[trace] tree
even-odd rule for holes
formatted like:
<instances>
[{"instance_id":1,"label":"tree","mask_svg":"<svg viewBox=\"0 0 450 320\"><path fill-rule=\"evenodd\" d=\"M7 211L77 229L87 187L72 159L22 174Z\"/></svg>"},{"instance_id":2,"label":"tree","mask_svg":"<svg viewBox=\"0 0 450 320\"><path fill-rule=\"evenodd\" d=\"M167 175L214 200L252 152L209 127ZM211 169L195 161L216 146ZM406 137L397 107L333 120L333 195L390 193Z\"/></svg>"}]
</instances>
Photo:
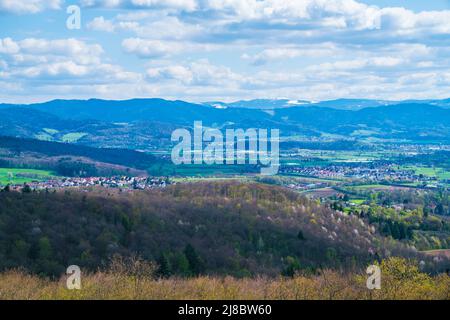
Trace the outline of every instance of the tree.
<instances>
[{"instance_id":1,"label":"tree","mask_svg":"<svg viewBox=\"0 0 450 320\"><path fill-rule=\"evenodd\" d=\"M438 215L444 215L445 211L444 213L444 208L442 204L443 203L439 203L436 207L435 210L435 214Z\"/></svg>"},{"instance_id":2,"label":"tree","mask_svg":"<svg viewBox=\"0 0 450 320\"><path fill-rule=\"evenodd\" d=\"M175 273L180 274L178 275L188 276L190 272L189 269L189 262L183 252L178 252L173 255L173 256L171 260L172 261L171 265L174 272Z\"/></svg>"},{"instance_id":3,"label":"tree","mask_svg":"<svg viewBox=\"0 0 450 320\"><path fill-rule=\"evenodd\" d=\"M297 258L289 256L286 259L287 265L285 269L284 268L281 274L282 274L282 276L290 277L294 277L296 274L301 268L301 266Z\"/></svg>"},{"instance_id":4,"label":"tree","mask_svg":"<svg viewBox=\"0 0 450 320\"><path fill-rule=\"evenodd\" d=\"M157 271L157 275L162 278L167 278L171 276L172 272L172 270L169 259L167 258L166 254L162 253L157 262L159 266Z\"/></svg>"},{"instance_id":5,"label":"tree","mask_svg":"<svg viewBox=\"0 0 450 320\"><path fill-rule=\"evenodd\" d=\"M197 253L195 249L192 245L188 244L185 249L184 253L189 263L189 268L191 272L193 275L197 275L201 274L204 270L204 265Z\"/></svg>"},{"instance_id":6,"label":"tree","mask_svg":"<svg viewBox=\"0 0 450 320\"><path fill-rule=\"evenodd\" d=\"M304 236L303 232L301 229L298 233L297 238L302 241L305 241L306 239Z\"/></svg>"},{"instance_id":7,"label":"tree","mask_svg":"<svg viewBox=\"0 0 450 320\"><path fill-rule=\"evenodd\" d=\"M391 229L391 233L393 238L396 239L401 239L401 236L399 227L398 222L397 224L396 222L392 224Z\"/></svg>"},{"instance_id":8,"label":"tree","mask_svg":"<svg viewBox=\"0 0 450 320\"><path fill-rule=\"evenodd\" d=\"M52 250L50 242L51 241L47 238L49 237L43 237L39 239L38 248L39 246L39 258L44 260L49 259L51 258L52 254Z\"/></svg>"}]
</instances>

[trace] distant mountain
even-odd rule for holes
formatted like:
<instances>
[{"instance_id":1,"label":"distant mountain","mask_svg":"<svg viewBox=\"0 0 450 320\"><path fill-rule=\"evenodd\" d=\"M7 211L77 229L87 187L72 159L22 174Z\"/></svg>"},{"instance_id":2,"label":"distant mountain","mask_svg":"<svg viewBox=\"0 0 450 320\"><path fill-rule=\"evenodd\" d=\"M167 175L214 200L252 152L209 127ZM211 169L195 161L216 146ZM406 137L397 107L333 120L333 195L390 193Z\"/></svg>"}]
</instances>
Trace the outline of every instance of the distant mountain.
<instances>
[{"instance_id":1,"label":"distant mountain","mask_svg":"<svg viewBox=\"0 0 450 320\"><path fill-rule=\"evenodd\" d=\"M276 99L258 99L254 100L248 100L238 101L230 103L218 102L208 102L204 103L205 105L212 106L219 109L234 108L252 109L269 110L293 107L301 105L310 105L311 103L310 101L300 100Z\"/></svg>"},{"instance_id":2,"label":"distant mountain","mask_svg":"<svg viewBox=\"0 0 450 320\"><path fill-rule=\"evenodd\" d=\"M336 109L343 110L353 110L355 111L367 108L371 108L383 106L392 105L398 104L398 102L382 100L358 99L336 99L338 100L323 101L310 104L312 106L317 106Z\"/></svg>"},{"instance_id":3,"label":"distant mountain","mask_svg":"<svg viewBox=\"0 0 450 320\"><path fill-rule=\"evenodd\" d=\"M400 102L402 104L412 103L416 103L427 104L437 106L444 108L450 108L450 99L444 99L442 100L408 100Z\"/></svg>"},{"instance_id":4,"label":"distant mountain","mask_svg":"<svg viewBox=\"0 0 450 320\"><path fill-rule=\"evenodd\" d=\"M371 108L385 106L401 104L409 104L413 103L420 104L427 104L446 108L450 108L450 99L440 100L415 100L395 101L383 100L361 99L340 99L324 101L314 102L303 100L273 99L257 99L253 100L246 100L229 103L219 102L220 101L212 102L207 102L203 104L212 106L219 109L234 108L269 110L297 107L299 106L308 107L314 106L317 107L322 107L341 110L350 110L355 111L367 108Z\"/></svg>"},{"instance_id":5,"label":"distant mountain","mask_svg":"<svg viewBox=\"0 0 450 320\"><path fill-rule=\"evenodd\" d=\"M209 123L223 123L229 121L233 122L239 120L251 119L255 116L255 111L247 110L243 109L231 112L216 109L208 106L180 101L172 101L160 99L136 99L119 101L115 100L113 101L93 99L89 100L54 100L49 102L29 105L0 105L0 109L13 108L26 108L51 114L62 119L79 120L95 120L109 122L118 122L153 121L166 122L178 124L192 124L194 121L203 119Z\"/></svg>"},{"instance_id":6,"label":"distant mountain","mask_svg":"<svg viewBox=\"0 0 450 320\"><path fill-rule=\"evenodd\" d=\"M203 104L212 106L219 109L234 108L269 110L298 107L298 106L309 107L313 106L344 110L360 110L366 108L397 104L398 102L380 100L360 99L342 99L317 102L313 102L305 100L272 99L257 99L253 100L246 100L229 103L219 102L207 102Z\"/></svg>"},{"instance_id":7,"label":"distant mountain","mask_svg":"<svg viewBox=\"0 0 450 320\"><path fill-rule=\"evenodd\" d=\"M352 111L335 109L327 109L321 106L317 107L303 108L298 107L289 109L277 110L274 115L275 119L312 126L323 129L328 126L333 132L333 127L352 126L363 126L380 128L386 131L392 128L398 128L407 129L413 127L420 127L427 128L439 126L450 127L450 110L444 109L439 107L423 104L405 104L407 103L373 108L367 108L356 111Z\"/></svg>"},{"instance_id":8,"label":"distant mountain","mask_svg":"<svg viewBox=\"0 0 450 320\"><path fill-rule=\"evenodd\" d=\"M0 105L1 109L14 107L27 108L51 114L63 119L80 120L98 120L112 122L116 121L123 122L142 120L162 120L170 118L170 121L176 121L179 117L183 118L187 108L189 110L189 114L193 114L201 112L203 106L180 101L171 101L160 99L136 99L120 101L115 100L111 101L94 99L88 100L55 100L43 103L27 105Z\"/></svg>"},{"instance_id":9,"label":"distant mountain","mask_svg":"<svg viewBox=\"0 0 450 320\"><path fill-rule=\"evenodd\" d=\"M204 126L210 126L220 128L280 128L283 137L299 136L319 138L327 134L337 135L345 139L371 138L392 139L404 139L412 141L450 141L450 108L442 107L449 101L437 100L428 104L403 102L395 104L385 101L359 100L339 100L301 105L290 102L290 107L286 107L287 101L256 100L227 105L194 104L181 101L170 101L159 99L137 99L122 101L110 101L93 99L88 101L74 100L56 100L45 103L26 105L0 105L0 135L64 142L73 142L97 147L128 148L148 151L158 147L167 148L170 144L170 135L175 128L192 127L194 121L203 121ZM263 104L263 109L256 107ZM248 107L242 107L248 102ZM271 104L273 109L267 109Z\"/></svg>"}]
</instances>

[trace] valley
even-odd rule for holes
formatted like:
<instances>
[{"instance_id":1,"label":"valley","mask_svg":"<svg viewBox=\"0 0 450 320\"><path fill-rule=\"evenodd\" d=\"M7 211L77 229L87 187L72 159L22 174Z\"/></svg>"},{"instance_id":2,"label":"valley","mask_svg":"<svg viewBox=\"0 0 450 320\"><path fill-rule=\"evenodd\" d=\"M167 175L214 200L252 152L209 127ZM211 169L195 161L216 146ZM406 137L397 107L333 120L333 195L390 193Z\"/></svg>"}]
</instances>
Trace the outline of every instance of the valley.
<instances>
[{"instance_id":1,"label":"valley","mask_svg":"<svg viewBox=\"0 0 450 320\"><path fill-rule=\"evenodd\" d=\"M160 100L114 102L90 101L60 101L28 106L1 106L0 141L0 236L1 271L24 266L32 273L51 278L59 277L67 264L77 264L88 272L94 272L114 256L128 257L136 254L145 261L154 263L156 277L192 279L200 276L245 278L258 276L294 278L301 275L320 277L322 268L360 272L365 265L375 262L385 263L394 257L420 262L422 271L434 276L450 268L450 175L449 109L433 105L415 104L371 106L367 108L331 108L313 105L272 108L243 107L244 102L223 108ZM278 175L262 176L258 164L174 164L171 159L171 132L178 128L191 130L196 116L208 127L224 130L235 126L281 128ZM435 123L419 120L419 113L425 108ZM65 222L69 220L74 229L69 232ZM102 110L111 107L106 115Z\"/></svg>"}]
</instances>

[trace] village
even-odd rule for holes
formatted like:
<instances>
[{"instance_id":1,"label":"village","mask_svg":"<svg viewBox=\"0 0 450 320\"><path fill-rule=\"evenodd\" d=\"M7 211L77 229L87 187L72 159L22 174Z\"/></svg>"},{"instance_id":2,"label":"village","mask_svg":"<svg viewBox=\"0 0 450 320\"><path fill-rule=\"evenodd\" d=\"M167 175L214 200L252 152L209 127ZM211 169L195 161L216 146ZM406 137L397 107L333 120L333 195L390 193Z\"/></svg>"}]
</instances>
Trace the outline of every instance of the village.
<instances>
[{"instance_id":1,"label":"village","mask_svg":"<svg viewBox=\"0 0 450 320\"><path fill-rule=\"evenodd\" d=\"M22 191L26 188L28 190L53 190L69 188L79 188L100 187L127 190L142 190L164 188L171 183L168 178L148 177L137 177L116 176L112 177L86 177L80 178L76 177L53 179L45 181L35 181L24 184L7 185L10 191Z\"/></svg>"},{"instance_id":2,"label":"village","mask_svg":"<svg viewBox=\"0 0 450 320\"><path fill-rule=\"evenodd\" d=\"M436 184L438 179L435 177L416 174L414 170L399 170L397 165L388 164L382 165L359 165L356 166L350 165L309 166L311 167L299 166L282 167L281 172L284 174L293 174L303 176L314 177L324 179L343 179L362 180L370 182L386 181L401 182L409 182L431 184Z\"/></svg>"}]
</instances>

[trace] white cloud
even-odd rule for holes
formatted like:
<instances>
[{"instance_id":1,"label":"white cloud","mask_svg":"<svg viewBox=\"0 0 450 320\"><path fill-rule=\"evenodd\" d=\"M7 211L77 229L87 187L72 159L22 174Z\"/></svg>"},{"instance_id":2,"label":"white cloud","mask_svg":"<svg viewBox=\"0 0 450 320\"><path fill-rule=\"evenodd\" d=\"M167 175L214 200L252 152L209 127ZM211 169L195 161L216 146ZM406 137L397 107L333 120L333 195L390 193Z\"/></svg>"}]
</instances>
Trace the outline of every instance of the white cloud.
<instances>
[{"instance_id":1,"label":"white cloud","mask_svg":"<svg viewBox=\"0 0 450 320\"><path fill-rule=\"evenodd\" d=\"M86 75L88 72L88 67L74 63L73 61L67 61L63 62L58 62L47 64L42 64L35 66L23 69L22 71L17 73L29 78L34 78L46 76L52 77L59 76L57 77L66 76L70 76L77 77Z\"/></svg>"},{"instance_id":2,"label":"white cloud","mask_svg":"<svg viewBox=\"0 0 450 320\"><path fill-rule=\"evenodd\" d=\"M198 8L198 4L196 0L81 0L80 2L82 6L89 7L97 7L116 8L114 7L131 8L145 9L152 8L168 8L186 11L190 12L195 10Z\"/></svg>"},{"instance_id":3,"label":"white cloud","mask_svg":"<svg viewBox=\"0 0 450 320\"><path fill-rule=\"evenodd\" d=\"M391 68L396 67L407 62L400 58L387 56L385 57L375 57L366 59L362 58L357 58L350 60L341 60L334 62L329 62L317 65L308 66L307 70L312 72L319 71L333 70L337 71L339 70L346 71L359 70L357 69L369 70L372 68L377 68L378 70L382 70L382 68Z\"/></svg>"},{"instance_id":4,"label":"white cloud","mask_svg":"<svg viewBox=\"0 0 450 320\"><path fill-rule=\"evenodd\" d=\"M83 33L63 33L74 37L81 35L87 38L49 40L42 37L58 34L53 30L46 30L46 19L41 30L20 30L21 34L39 34L40 38L13 39L6 36L0 40L0 81L8 80L10 92L30 91L29 95L40 92L64 94L97 94L105 97L144 96L161 96L195 100L267 97L285 97L314 100L341 97L363 96L381 98L416 97L420 95L445 95L450 80L450 45L446 43L450 32L450 11L432 11L416 12L403 8L381 8L353 0L93 0L79 0L85 11L99 15L86 24L87 28ZM12 1L0 0L0 10L16 13L34 13L60 7L64 1ZM116 44L118 49L141 58L126 60L122 54L108 55L95 41L96 37L110 49ZM113 37L104 37L94 31L115 32ZM131 66L140 72L129 71L119 64Z\"/></svg>"},{"instance_id":5,"label":"white cloud","mask_svg":"<svg viewBox=\"0 0 450 320\"><path fill-rule=\"evenodd\" d=\"M108 83L137 82L143 78L140 74L124 70L121 66L109 64L104 62L102 57L104 53L102 47L97 44L89 44L80 40L72 39L58 39L52 40L33 38L28 38L18 41L8 38L0 39L0 57L4 58L5 71L0 74L0 78L12 81L16 81L25 85L27 81L32 79L39 80L38 82L34 82L33 87L38 86L41 81L44 84L54 81L62 86L68 83Z\"/></svg>"},{"instance_id":6,"label":"white cloud","mask_svg":"<svg viewBox=\"0 0 450 320\"><path fill-rule=\"evenodd\" d=\"M63 1L59 0L0 0L0 12L2 11L22 14L27 13L37 13L47 9L59 9Z\"/></svg>"},{"instance_id":7,"label":"white cloud","mask_svg":"<svg viewBox=\"0 0 450 320\"><path fill-rule=\"evenodd\" d=\"M198 5L196 0L131 0L131 4L132 4L139 7L166 7L175 8L188 11L193 11L197 9Z\"/></svg>"},{"instance_id":8,"label":"white cloud","mask_svg":"<svg viewBox=\"0 0 450 320\"><path fill-rule=\"evenodd\" d=\"M62 57L68 57L78 63L83 64L97 63L100 61L100 57L103 53L103 50L101 46L96 44L90 45L80 40L72 38L51 40L31 38L27 38L18 42L17 43L20 48L20 53L28 54L36 56L47 56L55 58Z\"/></svg>"},{"instance_id":9,"label":"white cloud","mask_svg":"<svg viewBox=\"0 0 450 320\"><path fill-rule=\"evenodd\" d=\"M8 54L13 54L18 53L20 49L17 43L15 42L10 38L3 38L5 39L0 39L0 55L1 53Z\"/></svg>"},{"instance_id":10,"label":"white cloud","mask_svg":"<svg viewBox=\"0 0 450 320\"><path fill-rule=\"evenodd\" d=\"M164 58L183 53L196 52L207 52L216 48L217 46L213 44L201 44L189 42L185 42L170 40L147 39L135 38L127 38L122 41L122 48L127 53L133 54L141 58Z\"/></svg>"},{"instance_id":11,"label":"white cloud","mask_svg":"<svg viewBox=\"0 0 450 320\"><path fill-rule=\"evenodd\" d=\"M137 38L128 38L122 41L122 46L125 52L134 54L142 58L153 58L162 57L170 55L177 53L182 49L182 45L178 43L174 42L168 42L156 40L148 40Z\"/></svg>"},{"instance_id":12,"label":"white cloud","mask_svg":"<svg viewBox=\"0 0 450 320\"><path fill-rule=\"evenodd\" d=\"M148 78L152 79L161 80L172 79L180 81L187 84L191 83L193 80L193 73L191 69L179 65L171 66L159 68L151 68L147 70L147 74Z\"/></svg>"},{"instance_id":13,"label":"white cloud","mask_svg":"<svg viewBox=\"0 0 450 320\"><path fill-rule=\"evenodd\" d=\"M271 61L287 61L284 59L291 59L301 57L318 57L331 56L341 50L331 43L325 43L323 44L310 46L296 47L291 46L287 47L267 48L258 53L254 55L244 54L242 58L251 62L256 65L261 65Z\"/></svg>"},{"instance_id":14,"label":"white cloud","mask_svg":"<svg viewBox=\"0 0 450 320\"><path fill-rule=\"evenodd\" d=\"M183 65L175 65L152 68L147 69L146 76L153 83L162 83L166 85L170 83L179 87L181 85L185 90L188 88L211 88L219 90L221 89L225 92L234 88L237 88L251 82L251 79L234 72L228 67L211 64L208 60L203 59Z\"/></svg>"},{"instance_id":15,"label":"white cloud","mask_svg":"<svg viewBox=\"0 0 450 320\"><path fill-rule=\"evenodd\" d=\"M115 28L115 27L112 21L108 20L107 20L102 16L94 18L91 22L90 21L87 25L88 29L90 29L96 31L114 32Z\"/></svg>"}]
</instances>

